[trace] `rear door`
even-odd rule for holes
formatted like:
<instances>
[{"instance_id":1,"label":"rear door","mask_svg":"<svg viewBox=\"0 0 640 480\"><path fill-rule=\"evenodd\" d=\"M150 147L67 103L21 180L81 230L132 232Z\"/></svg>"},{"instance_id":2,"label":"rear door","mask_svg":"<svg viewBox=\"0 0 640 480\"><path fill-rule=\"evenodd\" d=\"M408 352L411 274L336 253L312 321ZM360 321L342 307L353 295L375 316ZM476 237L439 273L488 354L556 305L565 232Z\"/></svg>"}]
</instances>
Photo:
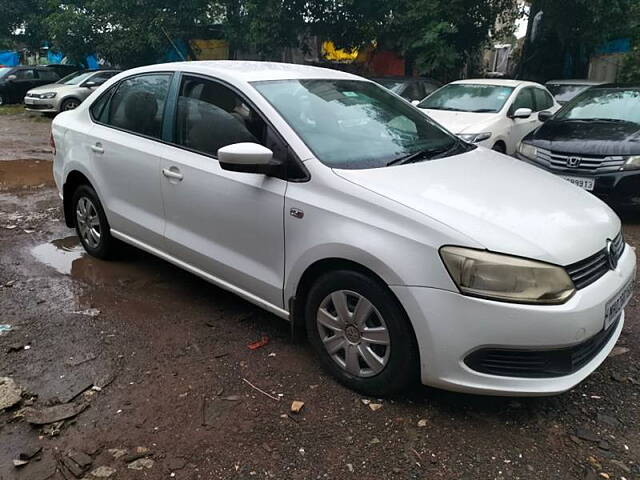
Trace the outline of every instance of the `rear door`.
<instances>
[{"instance_id":1,"label":"rear door","mask_svg":"<svg viewBox=\"0 0 640 480\"><path fill-rule=\"evenodd\" d=\"M160 188L160 160L167 155L169 147L161 142L165 106L172 77L171 73L156 72L127 77L103 94L91 107L91 114L95 123L88 134L92 156L92 169L100 198L107 211L107 217L113 230L147 246L163 249L164 214Z\"/></svg>"},{"instance_id":2,"label":"rear door","mask_svg":"<svg viewBox=\"0 0 640 480\"><path fill-rule=\"evenodd\" d=\"M284 196L287 184L285 180L258 174L242 173L223 170L217 159L218 149L226 145L242 142L260 143L273 151L276 159L287 155L287 149L250 103L233 89L208 77L183 75L178 91L173 140L174 145L162 161L162 192L166 215L165 234L168 252L179 259L213 276L224 286L243 295L248 294L283 309L282 291L284 266Z\"/></svg>"}]
</instances>

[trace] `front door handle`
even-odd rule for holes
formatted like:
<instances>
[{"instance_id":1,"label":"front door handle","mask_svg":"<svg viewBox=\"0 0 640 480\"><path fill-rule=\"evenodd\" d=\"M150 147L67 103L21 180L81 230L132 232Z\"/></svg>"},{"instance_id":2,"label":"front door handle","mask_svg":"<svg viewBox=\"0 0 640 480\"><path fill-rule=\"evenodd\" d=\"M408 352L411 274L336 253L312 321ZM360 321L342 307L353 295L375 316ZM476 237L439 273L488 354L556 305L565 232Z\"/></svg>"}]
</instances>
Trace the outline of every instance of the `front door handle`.
<instances>
[{"instance_id":1,"label":"front door handle","mask_svg":"<svg viewBox=\"0 0 640 480\"><path fill-rule=\"evenodd\" d=\"M96 153L101 154L105 153L101 143L99 142L98 142L93 145L91 145L91 150Z\"/></svg>"},{"instance_id":2,"label":"front door handle","mask_svg":"<svg viewBox=\"0 0 640 480\"><path fill-rule=\"evenodd\" d=\"M179 170L175 167L171 167L170 169L163 169L162 172L165 177L179 181L183 181L183 174L181 174Z\"/></svg>"}]
</instances>

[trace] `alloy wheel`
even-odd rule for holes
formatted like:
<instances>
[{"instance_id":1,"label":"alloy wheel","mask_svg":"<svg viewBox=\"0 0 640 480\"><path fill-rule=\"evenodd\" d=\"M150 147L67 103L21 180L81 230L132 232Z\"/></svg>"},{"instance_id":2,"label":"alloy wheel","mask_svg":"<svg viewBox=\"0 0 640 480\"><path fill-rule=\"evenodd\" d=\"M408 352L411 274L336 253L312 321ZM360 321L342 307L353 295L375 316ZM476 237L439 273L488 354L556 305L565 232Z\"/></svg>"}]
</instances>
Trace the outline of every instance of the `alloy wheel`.
<instances>
[{"instance_id":1,"label":"alloy wheel","mask_svg":"<svg viewBox=\"0 0 640 480\"><path fill-rule=\"evenodd\" d=\"M329 355L338 366L353 376L364 378L375 376L383 370L389 361L390 349L390 336L386 323L374 305L365 297L355 292L347 290L338 290L330 294L321 302L316 315L316 324L323 345Z\"/></svg>"},{"instance_id":2,"label":"alloy wheel","mask_svg":"<svg viewBox=\"0 0 640 480\"><path fill-rule=\"evenodd\" d=\"M73 110L79 106L78 102L72 100L64 103L62 110L65 111Z\"/></svg>"},{"instance_id":3,"label":"alloy wheel","mask_svg":"<svg viewBox=\"0 0 640 480\"><path fill-rule=\"evenodd\" d=\"M94 250L99 247L101 235L101 227L97 209L89 197L81 196L78 201L76 208L76 219L80 235L85 244Z\"/></svg>"}]
</instances>

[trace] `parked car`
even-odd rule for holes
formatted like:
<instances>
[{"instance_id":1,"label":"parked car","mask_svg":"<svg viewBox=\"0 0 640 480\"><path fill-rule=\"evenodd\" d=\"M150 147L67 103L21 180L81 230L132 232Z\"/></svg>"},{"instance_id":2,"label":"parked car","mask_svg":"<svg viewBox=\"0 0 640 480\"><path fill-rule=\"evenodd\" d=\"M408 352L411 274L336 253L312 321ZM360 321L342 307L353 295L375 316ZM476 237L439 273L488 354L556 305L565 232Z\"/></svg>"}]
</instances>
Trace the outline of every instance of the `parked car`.
<instances>
[{"instance_id":1,"label":"parked car","mask_svg":"<svg viewBox=\"0 0 640 480\"><path fill-rule=\"evenodd\" d=\"M372 80L389 89L409 101L418 102L423 99L441 86L442 84L436 80L427 78L413 77L388 76L384 77L371 78Z\"/></svg>"},{"instance_id":2,"label":"parked car","mask_svg":"<svg viewBox=\"0 0 640 480\"><path fill-rule=\"evenodd\" d=\"M24 99L25 107L27 111L35 111L43 113L57 113L61 111L73 110L98 87L110 78L120 72L119 70L86 70L76 72L67 76L55 83L38 87L27 92Z\"/></svg>"},{"instance_id":3,"label":"parked car","mask_svg":"<svg viewBox=\"0 0 640 480\"><path fill-rule=\"evenodd\" d=\"M382 395L403 389L419 376L424 384L455 390L488 394L543 395L566 391L584 379L609 355L624 325L624 307L631 294L636 262L634 250L624 243L619 217L600 200L537 168L460 140L411 106L374 82L344 72L307 66L257 62L219 61L174 63L136 68L110 79L75 110L59 114L52 123L53 170L68 226L74 226L85 249L93 256L108 259L123 241L159 256L291 322L294 331L304 330L322 365L347 386L369 395Z\"/></svg>"},{"instance_id":4,"label":"parked car","mask_svg":"<svg viewBox=\"0 0 640 480\"><path fill-rule=\"evenodd\" d=\"M0 68L0 106L5 104L21 102L27 91L35 87L57 81L60 77L53 71L43 67L18 66L14 67L8 67Z\"/></svg>"},{"instance_id":5,"label":"parked car","mask_svg":"<svg viewBox=\"0 0 640 480\"><path fill-rule=\"evenodd\" d=\"M613 203L623 206L640 206L640 108L640 85L629 86L609 84L591 88L577 97L551 118L545 113L541 115L544 124L525 138L519 148L518 157L530 163L553 173Z\"/></svg>"},{"instance_id":6,"label":"parked car","mask_svg":"<svg viewBox=\"0 0 640 480\"><path fill-rule=\"evenodd\" d=\"M430 117L465 140L510 155L514 154L522 138L541 124L534 112L545 111L556 112L560 107L544 87L536 83L512 80L486 79L456 81L442 87L418 104Z\"/></svg>"},{"instance_id":7,"label":"parked car","mask_svg":"<svg viewBox=\"0 0 640 480\"><path fill-rule=\"evenodd\" d=\"M83 70L83 67L77 65L61 64L49 64L44 67L54 70L61 78L71 74L78 71Z\"/></svg>"},{"instance_id":8,"label":"parked car","mask_svg":"<svg viewBox=\"0 0 640 480\"><path fill-rule=\"evenodd\" d=\"M545 86L551 93L559 104L564 105L581 93L594 86L601 85L606 82L595 81L582 79L566 79L564 80L553 80L546 82Z\"/></svg>"}]
</instances>

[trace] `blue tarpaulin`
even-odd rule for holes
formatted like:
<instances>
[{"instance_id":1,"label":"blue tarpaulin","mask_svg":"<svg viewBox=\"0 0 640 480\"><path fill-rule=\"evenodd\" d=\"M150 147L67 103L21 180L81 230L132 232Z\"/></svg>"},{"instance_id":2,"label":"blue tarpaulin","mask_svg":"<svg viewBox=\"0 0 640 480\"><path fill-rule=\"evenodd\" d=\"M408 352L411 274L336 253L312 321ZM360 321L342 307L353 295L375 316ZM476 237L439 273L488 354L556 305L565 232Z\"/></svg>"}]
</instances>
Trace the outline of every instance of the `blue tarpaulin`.
<instances>
[{"instance_id":1,"label":"blue tarpaulin","mask_svg":"<svg viewBox=\"0 0 640 480\"><path fill-rule=\"evenodd\" d=\"M0 65L9 66L14 66L19 64L19 56L17 52L11 51L0 51Z\"/></svg>"},{"instance_id":2,"label":"blue tarpaulin","mask_svg":"<svg viewBox=\"0 0 640 480\"><path fill-rule=\"evenodd\" d=\"M61 63L64 56L63 54L58 52L54 52L50 50L48 50L47 55L47 62L50 64L57 64Z\"/></svg>"}]
</instances>

